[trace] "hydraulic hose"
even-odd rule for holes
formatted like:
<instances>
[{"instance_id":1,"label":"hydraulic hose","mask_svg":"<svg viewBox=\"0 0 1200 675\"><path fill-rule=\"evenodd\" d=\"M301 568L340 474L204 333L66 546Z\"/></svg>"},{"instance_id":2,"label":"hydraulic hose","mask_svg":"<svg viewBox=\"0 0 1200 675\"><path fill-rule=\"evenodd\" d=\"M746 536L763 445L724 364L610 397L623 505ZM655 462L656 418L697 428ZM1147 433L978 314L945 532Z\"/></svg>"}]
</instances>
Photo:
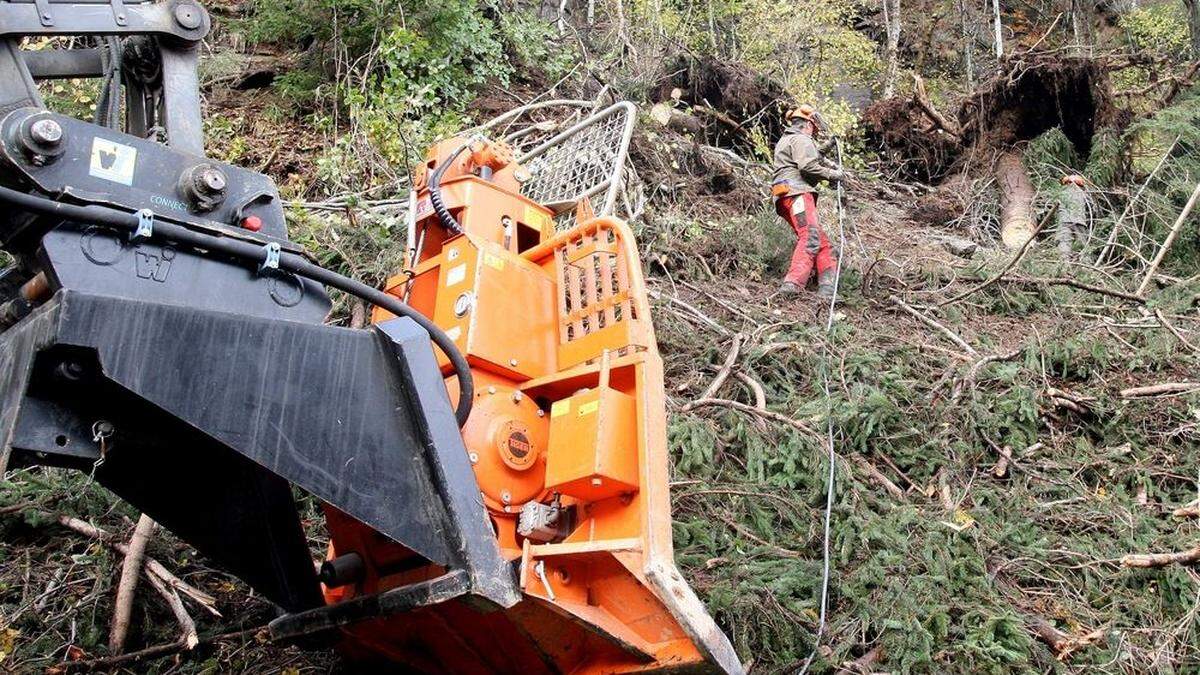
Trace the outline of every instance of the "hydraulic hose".
<instances>
[{"instance_id":1,"label":"hydraulic hose","mask_svg":"<svg viewBox=\"0 0 1200 675\"><path fill-rule=\"evenodd\" d=\"M449 359L459 384L459 399L455 412L459 426L464 425L471 412L474 396L474 382L467 360L449 336L429 319L396 298L370 286L314 264L298 254L282 252L279 261L280 269L345 292L396 315L410 318L428 332L432 341ZM22 210L67 220L101 224L124 230L135 231L139 223L138 215L99 205L83 206L69 204L0 186L0 200ZM177 224L155 220L152 237L175 243L199 248L258 264L264 261L264 247L251 242L199 232Z\"/></svg>"},{"instance_id":2,"label":"hydraulic hose","mask_svg":"<svg viewBox=\"0 0 1200 675\"><path fill-rule=\"evenodd\" d=\"M448 231L454 234L461 234L462 230L460 225L454 218L445 204L441 190L441 180L448 169L462 152L470 147L472 141L469 141L456 150L434 170L429 179L430 202L443 227Z\"/></svg>"}]
</instances>

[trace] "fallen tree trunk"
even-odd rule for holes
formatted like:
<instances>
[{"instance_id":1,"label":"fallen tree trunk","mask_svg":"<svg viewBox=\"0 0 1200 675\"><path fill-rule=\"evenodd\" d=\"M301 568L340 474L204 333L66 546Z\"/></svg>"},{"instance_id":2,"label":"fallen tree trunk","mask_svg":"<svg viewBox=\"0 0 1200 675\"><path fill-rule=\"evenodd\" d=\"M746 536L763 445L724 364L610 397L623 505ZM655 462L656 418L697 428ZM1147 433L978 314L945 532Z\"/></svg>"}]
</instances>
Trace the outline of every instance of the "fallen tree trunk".
<instances>
[{"instance_id":1,"label":"fallen tree trunk","mask_svg":"<svg viewBox=\"0 0 1200 675\"><path fill-rule=\"evenodd\" d=\"M1023 247L1034 235L1036 223L1034 216L1034 199L1036 191L1025 167L1020 153L1010 149L999 156L996 163L996 176L1000 194L1001 216L1001 238L1007 248L1016 249Z\"/></svg>"}]
</instances>

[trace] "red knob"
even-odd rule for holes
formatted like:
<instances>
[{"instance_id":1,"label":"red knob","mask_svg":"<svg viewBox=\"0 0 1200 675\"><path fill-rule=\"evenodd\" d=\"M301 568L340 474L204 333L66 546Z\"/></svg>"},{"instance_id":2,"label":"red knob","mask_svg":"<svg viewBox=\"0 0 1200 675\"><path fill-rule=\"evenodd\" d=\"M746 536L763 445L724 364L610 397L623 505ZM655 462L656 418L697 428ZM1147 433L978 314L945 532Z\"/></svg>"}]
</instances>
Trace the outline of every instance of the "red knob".
<instances>
[{"instance_id":1,"label":"red knob","mask_svg":"<svg viewBox=\"0 0 1200 675\"><path fill-rule=\"evenodd\" d=\"M263 223L261 219L257 216L247 216L242 220L241 225L243 228L252 232L257 232L262 229Z\"/></svg>"}]
</instances>

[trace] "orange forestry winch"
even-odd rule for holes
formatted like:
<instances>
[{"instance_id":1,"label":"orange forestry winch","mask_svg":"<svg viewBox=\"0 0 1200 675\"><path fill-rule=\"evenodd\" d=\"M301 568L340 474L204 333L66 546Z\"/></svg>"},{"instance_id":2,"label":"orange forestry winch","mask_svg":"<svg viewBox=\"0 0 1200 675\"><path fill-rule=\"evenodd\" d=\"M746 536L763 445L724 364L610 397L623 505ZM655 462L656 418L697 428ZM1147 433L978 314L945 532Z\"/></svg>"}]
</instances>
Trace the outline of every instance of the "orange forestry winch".
<instances>
[{"instance_id":1,"label":"orange forestry winch","mask_svg":"<svg viewBox=\"0 0 1200 675\"><path fill-rule=\"evenodd\" d=\"M345 627L344 652L360 659L396 662L428 672L601 673L680 670L741 671L736 654L673 564L662 364L656 345L641 267L630 228L618 219L592 216L586 199L576 206L577 225L561 233L555 231L555 214L519 193L524 169L511 161L512 152L500 143L475 141L454 161L437 186L462 233L447 232L432 207L428 176L465 141L457 138L435 147L420 172L412 269L391 279L386 290L431 318L453 338L471 366L476 381L476 405L461 433L503 557L516 567L521 598L515 606L484 613L459 600ZM360 524L330 512L330 561L354 550L369 570L356 585L326 589L328 602L337 603L437 576L442 570L422 565L419 556L369 535ZM377 324L393 317L378 308L372 317ZM448 378L452 398L457 396L456 380Z\"/></svg>"}]
</instances>

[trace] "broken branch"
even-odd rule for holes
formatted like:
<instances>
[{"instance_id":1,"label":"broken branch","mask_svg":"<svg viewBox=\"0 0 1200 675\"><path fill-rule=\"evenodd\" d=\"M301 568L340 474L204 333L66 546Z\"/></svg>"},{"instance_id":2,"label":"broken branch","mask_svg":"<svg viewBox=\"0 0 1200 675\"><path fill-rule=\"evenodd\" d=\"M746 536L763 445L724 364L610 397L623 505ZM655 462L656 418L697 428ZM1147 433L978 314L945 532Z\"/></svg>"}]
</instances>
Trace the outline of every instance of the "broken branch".
<instances>
[{"instance_id":1,"label":"broken branch","mask_svg":"<svg viewBox=\"0 0 1200 675\"><path fill-rule=\"evenodd\" d=\"M155 575L166 584L194 601L214 616L221 617L220 613L215 607L215 598L184 582L165 568L161 563L147 556L144 563L148 572ZM45 514L47 518L54 520L64 527L82 535L96 539L123 554L128 555L129 547L110 533L80 519L68 516L53 516Z\"/></svg>"},{"instance_id":2,"label":"broken branch","mask_svg":"<svg viewBox=\"0 0 1200 675\"><path fill-rule=\"evenodd\" d=\"M753 406L730 400L713 398L703 398L692 402L693 408L708 406L721 406L744 412L789 425L798 430L816 437L823 438L820 434L804 423L779 413L768 410L761 410Z\"/></svg>"},{"instance_id":3,"label":"broken branch","mask_svg":"<svg viewBox=\"0 0 1200 675\"><path fill-rule=\"evenodd\" d=\"M1178 383L1164 383L1139 387L1134 387L1121 390L1119 395L1123 398L1134 398L1184 394L1196 391L1200 391L1200 383L1190 382L1180 382Z\"/></svg>"},{"instance_id":4,"label":"broken branch","mask_svg":"<svg viewBox=\"0 0 1200 675\"><path fill-rule=\"evenodd\" d=\"M1121 563L1123 567L1144 568L1157 568L1175 564L1190 565L1200 561L1200 545L1184 551L1167 553L1147 554L1135 554L1127 555L1121 558Z\"/></svg>"},{"instance_id":5,"label":"broken branch","mask_svg":"<svg viewBox=\"0 0 1200 675\"><path fill-rule=\"evenodd\" d=\"M174 589L167 586L163 581L153 574L147 573L147 580L164 599L170 608L182 631L180 641L189 651L199 644L199 640L194 622L184 606L178 594Z\"/></svg>"},{"instance_id":6,"label":"broken branch","mask_svg":"<svg viewBox=\"0 0 1200 675\"><path fill-rule=\"evenodd\" d=\"M1159 309L1155 309L1154 314L1159 323L1171 333L1180 343L1193 352L1200 352L1200 348L1188 340L1170 323Z\"/></svg>"},{"instance_id":7,"label":"broken branch","mask_svg":"<svg viewBox=\"0 0 1200 675\"><path fill-rule=\"evenodd\" d=\"M156 528L156 524L147 514L141 514L131 538L127 546L128 550L122 566L122 570L118 586L110 630L109 649L113 654L120 654L124 649L138 581L143 565L146 548Z\"/></svg>"},{"instance_id":8,"label":"broken branch","mask_svg":"<svg viewBox=\"0 0 1200 675\"><path fill-rule=\"evenodd\" d=\"M1200 183L1197 183L1188 201L1180 213L1146 272L1136 291L1137 295L1144 296L1158 269L1178 236L1200 197Z\"/></svg>"},{"instance_id":9,"label":"broken branch","mask_svg":"<svg viewBox=\"0 0 1200 675\"><path fill-rule=\"evenodd\" d=\"M952 342L961 348L969 354L973 356L979 353L959 336L941 323L903 302L898 296L892 295L889 299L896 305L912 316L929 326L937 330L945 336Z\"/></svg>"},{"instance_id":10,"label":"broken branch","mask_svg":"<svg viewBox=\"0 0 1200 675\"><path fill-rule=\"evenodd\" d=\"M940 129L957 140L962 136L956 125L947 120L932 104L927 93L925 83L922 77L913 73L914 84L913 101L934 124L936 128Z\"/></svg>"},{"instance_id":11,"label":"broken branch","mask_svg":"<svg viewBox=\"0 0 1200 675\"><path fill-rule=\"evenodd\" d=\"M169 656L190 649L183 640L157 645L123 655L107 657L85 661L65 662L54 667L60 672L85 672L97 670L111 670L117 667L141 661ZM196 646L213 644L217 642L246 638L267 630L267 625L253 628L200 637Z\"/></svg>"},{"instance_id":12,"label":"broken branch","mask_svg":"<svg viewBox=\"0 0 1200 675\"><path fill-rule=\"evenodd\" d=\"M1121 299L1135 304L1144 304L1146 300L1138 295L1118 290L1110 289L1081 282L1074 279L1066 278L1026 277L1011 277L1002 281L1009 283L1039 285L1062 285L1098 294Z\"/></svg>"},{"instance_id":13,"label":"broken branch","mask_svg":"<svg viewBox=\"0 0 1200 675\"><path fill-rule=\"evenodd\" d=\"M698 399L709 399L714 398L726 381L739 356L742 343L745 338L744 334L738 333L733 336L732 343L721 368L714 379ZM683 406L681 410L686 413L697 407L694 401Z\"/></svg>"}]
</instances>

